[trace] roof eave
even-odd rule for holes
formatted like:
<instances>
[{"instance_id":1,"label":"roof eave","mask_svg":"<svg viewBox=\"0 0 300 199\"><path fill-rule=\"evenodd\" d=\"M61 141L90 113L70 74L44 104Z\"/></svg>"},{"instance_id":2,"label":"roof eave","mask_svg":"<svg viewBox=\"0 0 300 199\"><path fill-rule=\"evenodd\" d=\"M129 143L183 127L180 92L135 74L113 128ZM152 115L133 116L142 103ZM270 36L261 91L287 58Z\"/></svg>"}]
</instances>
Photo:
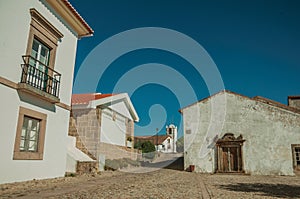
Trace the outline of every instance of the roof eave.
<instances>
[{"instance_id":1,"label":"roof eave","mask_svg":"<svg viewBox=\"0 0 300 199\"><path fill-rule=\"evenodd\" d=\"M127 106L128 109L132 117L135 122L139 122L139 118L137 113L127 93L121 93L119 94L115 94L111 96L95 100L91 100L88 107L91 108L95 108L100 105L107 103L111 103L112 101L123 100Z\"/></svg>"},{"instance_id":2,"label":"roof eave","mask_svg":"<svg viewBox=\"0 0 300 199\"><path fill-rule=\"evenodd\" d=\"M85 21L70 3L68 0L45 0L68 24L77 34L79 38L93 36L94 31L92 29Z\"/></svg>"}]
</instances>

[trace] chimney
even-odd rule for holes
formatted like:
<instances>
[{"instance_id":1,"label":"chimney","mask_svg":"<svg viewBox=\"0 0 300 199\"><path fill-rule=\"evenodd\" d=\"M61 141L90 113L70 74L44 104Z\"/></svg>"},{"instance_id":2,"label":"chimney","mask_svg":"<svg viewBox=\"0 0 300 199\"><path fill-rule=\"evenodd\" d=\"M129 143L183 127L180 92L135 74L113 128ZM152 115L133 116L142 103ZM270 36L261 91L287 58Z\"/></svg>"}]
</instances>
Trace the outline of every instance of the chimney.
<instances>
[{"instance_id":1,"label":"chimney","mask_svg":"<svg viewBox=\"0 0 300 199\"><path fill-rule=\"evenodd\" d=\"M300 109L300 96L288 96L288 106L295 108Z\"/></svg>"}]
</instances>

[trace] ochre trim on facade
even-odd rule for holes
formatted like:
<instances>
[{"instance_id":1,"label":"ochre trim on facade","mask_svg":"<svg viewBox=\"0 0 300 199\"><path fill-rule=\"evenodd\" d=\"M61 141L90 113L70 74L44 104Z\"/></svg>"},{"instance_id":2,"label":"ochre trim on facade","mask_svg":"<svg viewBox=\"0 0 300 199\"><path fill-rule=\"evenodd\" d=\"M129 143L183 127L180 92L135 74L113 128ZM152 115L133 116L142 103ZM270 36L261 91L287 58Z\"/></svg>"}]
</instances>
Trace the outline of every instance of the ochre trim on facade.
<instances>
[{"instance_id":1,"label":"ochre trim on facade","mask_svg":"<svg viewBox=\"0 0 300 199\"><path fill-rule=\"evenodd\" d=\"M60 99L44 91L34 87L26 83L19 83L18 86L17 90L21 92L26 93L30 95L32 95L40 99L44 100L53 104L61 102L60 101Z\"/></svg>"},{"instance_id":2,"label":"ochre trim on facade","mask_svg":"<svg viewBox=\"0 0 300 199\"><path fill-rule=\"evenodd\" d=\"M58 30L45 18L35 9L31 7L30 11L31 17L30 27L27 44L26 55L31 55L32 51L33 40L36 39L45 45L50 49L49 58L49 62L47 66L52 69L54 69L55 63L56 51L58 43L64 35ZM20 83L17 85L17 89L22 92L25 92L36 97L49 102L53 104L61 102L59 98L48 93L38 89L26 83ZM54 71L49 70L48 75L52 76Z\"/></svg>"},{"instance_id":3,"label":"ochre trim on facade","mask_svg":"<svg viewBox=\"0 0 300 199\"><path fill-rule=\"evenodd\" d=\"M64 35L57 29L45 18L36 10L37 9L31 8L30 10L31 17L37 21L37 22L41 24L40 25L44 26L46 30L50 32L55 38L57 38L61 39Z\"/></svg>"},{"instance_id":4,"label":"ochre trim on facade","mask_svg":"<svg viewBox=\"0 0 300 199\"><path fill-rule=\"evenodd\" d=\"M13 159L16 160L43 160L44 145L45 139L46 127L47 115L27 108L21 107L19 107L19 113L17 126L17 130L15 140L14 150ZM23 123L24 116L28 116L40 120L40 128L38 136L38 143L37 152L34 152L20 151L20 147L21 135Z\"/></svg>"},{"instance_id":5,"label":"ochre trim on facade","mask_svg":"<svg viewBox=\"0 0 300 199\"><path fill-rule=\"evenodd\" d=\"M71 106L68 105L64 103L60 102L58 103L56 103L56 105L66 110L71 111Z\"/></svg>"},{"instance_id":6,"label":"ochre trim on facade","mask_svg":"<svg viewBox=\"0 0 300 199\"><path fill-rule=\"evenodd\" d=\"M60 32L46 19L36 10L32 8L33 9L30 9L31 18L30 29L29 33L27 46L26 55L31 55L33 41L35 37L37 39L45 45L50 48L50 55L48 67L52 69L54 69L56 53L58 41L60 41L63 36L64 35Z\"/></svg>"},{"instance_id":7,"label":"ochre trim on facade","mask_svg":"<svg viewBox=\"0 0 300 199\"><path fill-rule=\"evenodd\" d=\"M15 90L19 89L19 88L18 84L9 80L5 78L0 76L0 84L2 84L13 89L17 89ZM54 104L66 110L71 111L71 106L61 102L56 103Z\"/></svg>"},{"instance_id":8,"label":"ochre trim on facade","mask_svg":"<svg viewBox=\"0 0 300 199\"><path fill-rule=\"evenodd\" d=\"M8 87L15 89L19 88L18 87L17 83L16 83L5 78L0 76L0 83Z\"/></svg>"}]
</instances>

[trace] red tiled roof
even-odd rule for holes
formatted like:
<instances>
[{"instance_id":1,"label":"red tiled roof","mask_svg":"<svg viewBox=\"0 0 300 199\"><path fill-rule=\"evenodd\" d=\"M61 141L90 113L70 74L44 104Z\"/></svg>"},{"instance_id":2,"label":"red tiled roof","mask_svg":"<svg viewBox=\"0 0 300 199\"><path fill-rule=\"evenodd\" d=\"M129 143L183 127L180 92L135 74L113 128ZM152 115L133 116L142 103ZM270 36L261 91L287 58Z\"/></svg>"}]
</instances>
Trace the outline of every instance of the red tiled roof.
<instances>
[{"instance_id":1,"label":"red tiled roof","mask_svg":"<svg viewBox=\"0 0 300 199\"><path fill-rule=\"evenodd\" d=\"M196 102L185 107L180 109L179 111L182 115L183 111L183 109L185 109L198 103L201 102L207 101L209 99L221 93L230 93L234 95L235 95L252 100L260 102L273 106L287 110L297 113L300 113L299 109L282 104L282 103L259 96L253 97L252 98L227 90L223 90L221 91L203 99ZM288 96L289 99L297 99L300 97L298 96Z\"/></svg>"},{"instance_id":2,"label":"red tiled roof","mask_svg":"<svg viewBox=\"0 0 300 199\"><path fill-rule=\"evenodd\" d=\"M269 99L259 96L255 96L257 97L254 97L251 99L262 102L266 104L280 108L291 111L296 113L300 113L300 110L294 107L288 106L276 101Z\"/></svg>"},{"instance_id":3,"label":"red tiled roof","mask_svg":"<svg viewBox=\"0 0 300 199\"><path fill-rule=\"evenodd\" d=\"M90 93L88 94L74 94L72 95L72 99L71 101L72 105L84 104L88 104L90 101L95 100L96 100L112 96L115 94L106 94L94 93Z\"/></svg>"},{"instance_id":4,"label":"red tiled roof","mask_svg":"<svg viewBox=\"0 0 300 199\"><path fill-rule=\"evenodd\" d=\"M95 32L92 29L82 17L72 5L68 0L62 0L62 1L69 9L76 17L86 28L89 32L89 34L93 34Z\"/></svg>"}]
</instances>

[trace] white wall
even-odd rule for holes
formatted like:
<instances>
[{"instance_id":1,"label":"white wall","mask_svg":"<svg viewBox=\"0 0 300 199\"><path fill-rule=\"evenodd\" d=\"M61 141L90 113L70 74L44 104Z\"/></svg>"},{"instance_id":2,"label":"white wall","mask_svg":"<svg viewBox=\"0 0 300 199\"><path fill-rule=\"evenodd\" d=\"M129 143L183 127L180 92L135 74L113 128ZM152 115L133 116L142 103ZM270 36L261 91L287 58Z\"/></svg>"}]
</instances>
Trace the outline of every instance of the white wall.
<instances>
[{"instance_id":1,"label":"white wall","mask_svg":"<svg viewBox=\"0 0 300 199\"><path fill-rule=\"evenodd\" d=\"M0 25L1 29L0 46L0 57L1 63L0 72L0 76L4 77L16 83L20 81L21 73L22 55L25 55L26 51L29 32L30 27L31 17L29 10L31 8L35 8L40 13L60 31L64 36L61 42L58 42L58 46L56 54L56 58L54 70L62 74L60 92L60 101L69 105L70 105L72 88L73 74L77 42L76 36L71 33L69 29L57 18L38 0L28 0L24 1L14 0L0 0Z\"/></svg>"},{"instance_id":2,"label":"white wall","mask_svg":"<svg viewBox=\"0 0 300 199\"><path fill-rule=\"evenodd\" d=\"M210 124L211 114L211 99L196 104L188 108L183 110L184 121L185 151L185 169L190 165L196 165L195 170L199 172L206 172L211 173L215 171L215 159L214 148L208 149L208 153L204 157L200 157L199 153L202 146L206 146L206 142L211 141L205 138L209 125L218 126L222 129L219 135L219 139L226 133L233 133L236 137L242 134L245 141L242 148L243 154L244 169L246 173L257 175L294 175L292 164L292 155L291 144L300 144L300 115L294 113L243 97L231 94L226 92L226 115L225 122L214 122ZM223 93L212 98L216 102L221 102ZM194 115L200 113L199 120L195 119ZM191 133L187 134L189 129ZM198 122L198 129L196 122Z\"/></svg>"},{"instance_id":3,"label":"white wall","mask_svg":"<svg viewBox=\"0 0 300 199\"><path fill-rule=\"evenodd\" d=\"M17 92L2 85L0 85L0 93L5 94L1 97L6 99L6 102L0 103L0 108L1 112L0 117L1 132L0 147L0 155L1 159L0 170L0 183L30 180L34 179L51 178L60 176L64 176L66 160L66 145L65 143L68 130L69 112L57 106L55 112L49 111L27 103L20 101ZM19 111L19 106L21 106L47 114L47 119L44 149L44 156L43 160L13 160L13 155L16 132L16 128Z\"/></svg>"},{"instance_id":4,"label":"white wall","mask_svg":"<svg viewBox=\"0 0 300 199\"><path fill-rule=\"evenodd\" d=\"M122 146L126 146L126 131L125 118L117 114L116 119L115 121L112 120L112 116L108 115L113 113L108 109L103 109L105 110L102 110L101 122L101 126L100 141L101 142L118 145Z\"/></svg>"},{"instance_id":5,"label":"white wall","mask_svg":"<svg viewBox=\"0 0 300 199\"><path fill-rule=\"evenodd\" d=\"M126 105L124 101L121 101L117 103L109 106L112 109L118 112L124 116L130 119L130 120L134 120L133 119L129 111L127 106Z\"/></svg>"},{"instance_id":6,"label":"white wall","mask_svg":"<svg viewBox=\"0 0 300 199\"><path fill-rule=\"evenodd\" d=\"M69 111L56 106L54 108L49 104L32 97L27 97L32 103L28 103L20 99L21 97L16 90L10 88L0 84L1 101L0 106L0 124L1 128L0 135L0 155L1 159L0 170L0 183L20 181L43 178L52 178L64 175L66 164L66 147L65 143L68 131L69 117ZM8 79L16 83L20 82L21 72L21 63L23 63L21 56L25 55L30 25L31 17L29 11L30 8L34 8L39 12L59 30L64 36L58 46L56 55L55 70L62 74L60 90L60 101L70 105L73 70L75 59L76 45L77 39L43 4L35 0L18 1L20 0L0 0L0 25L1 29L0 46L0 57L1 63L0 72L0 76ZM13 154L19 108L21 106L47 114L47 120L43 160L13 160ZM42 108L40 105L47 106Z\"/></svg>"},{"instance_id":7,"label":"white wall","mask_svg":"<svg viewBox=\"0 0 300 199\"><path fill-rule=\"evenodd\" d=\"M77 162L91 162L95 161L88 156L76 147L76 137L68 136L67 139L66 143L67 149L67 155L66 168L66 172L75 173L76 171L77 166Z\"/></svg>"}]
</instances>

